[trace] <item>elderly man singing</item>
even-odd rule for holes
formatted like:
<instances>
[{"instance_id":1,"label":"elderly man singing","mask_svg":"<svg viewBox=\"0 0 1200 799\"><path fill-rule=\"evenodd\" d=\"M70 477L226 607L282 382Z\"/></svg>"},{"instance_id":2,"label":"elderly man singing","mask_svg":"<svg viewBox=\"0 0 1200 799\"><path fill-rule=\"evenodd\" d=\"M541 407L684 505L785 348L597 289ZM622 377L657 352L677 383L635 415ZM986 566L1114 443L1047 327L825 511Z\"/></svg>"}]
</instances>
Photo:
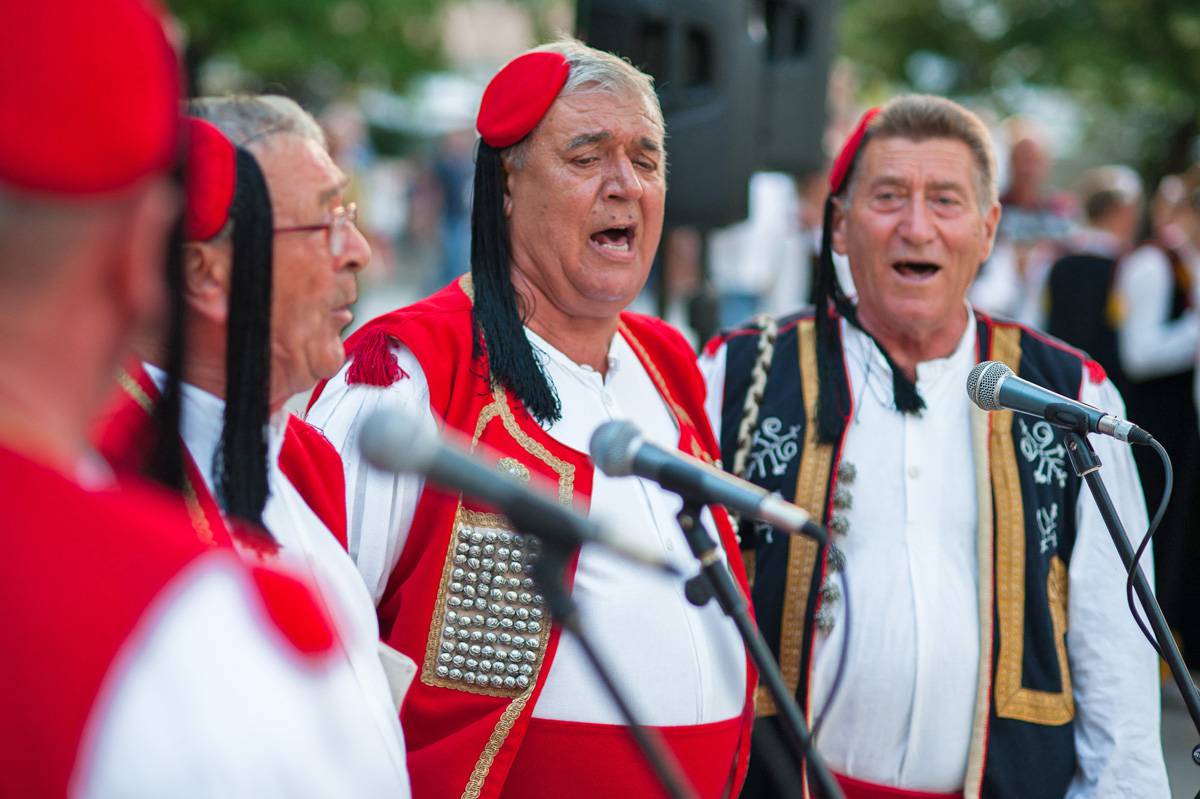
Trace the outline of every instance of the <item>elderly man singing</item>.
<instances>
[{"instance_id":1,"label":"elderly man singing","mask_svg":"<svg viewBox=\"0 0 1200 799\"><path fill-rule=\"evenodd\" d=\"M374 409L389 408L424 417L502 453L501 467L525 478L538 475L557 484L560 501L576 503L690 572L696 568L674 517L681 503L649 482L601 475L585 453L594 428L610 419L635 419L650 440L712 460L716 448L703 412L703 384L686 341L662 322L623 311L644 285L661 235L666 184L663 119L649 78L618 58L567 40L526 53L502 68L484 94L477 125L481 135L475 185L471 273L425 300L374 320L348 342L352 363L325 386L307 417L337 444L346 463L350 549L377 599L385 640L419 662L421 673L402 710L415 796L597 797L658 795L658 791L575 640L561 637L525 570L530 548L504 521L463 498L426 488L419 478L371 473L357 453L360 424ZM736 795L748 754L748 700L753 677L735 629L714 604L698 609L687 602L678 581L630 567L586 546L568 572L584 622L647 723L658 728L702 797ZM719 511L714 520L727 551L737 552L727 518Z\"/></svg>"},{"instance_id":2,"label":"elderly man singing","mask_svg":"<svg viewBox=\"0 0 1200 799\"><path fill-rule=\"evenodd\" d=\"M709 345L710 411L720 424L723 450L732 468L824 517L833 535L825 552L806 541L743 527L743 543L755 547L757 616L801 705L823 720L817 746L840 776L848 797L1165 797L1168 792L1158 733L1159 705L1154 651L1139 633L1125 603L1125 574L1096 506L1067 461L1063 432L1042 421L1005 411L987 415L970 404L964 386L976 362L996 359L1033 382L1120 415L1121 399L1100 368L1086 355L1031 329L976 313L965 301L966 290L990 250L999 216L992 145L983 124L967 110L942 98L905 95L866 115L834 166L815 311L734 331ZM1127 447L1107 438L1095 441L1117 507L1131 536L1147 528L1135 470ZM857 296L836 285L830 250L848 256ZM751 776L747 795L770 796L769 787ZM848 579L848 603L835 576L841 569ZM843 668L840 693L829 704L835 678Z\"/></svg>"}]
</instances>

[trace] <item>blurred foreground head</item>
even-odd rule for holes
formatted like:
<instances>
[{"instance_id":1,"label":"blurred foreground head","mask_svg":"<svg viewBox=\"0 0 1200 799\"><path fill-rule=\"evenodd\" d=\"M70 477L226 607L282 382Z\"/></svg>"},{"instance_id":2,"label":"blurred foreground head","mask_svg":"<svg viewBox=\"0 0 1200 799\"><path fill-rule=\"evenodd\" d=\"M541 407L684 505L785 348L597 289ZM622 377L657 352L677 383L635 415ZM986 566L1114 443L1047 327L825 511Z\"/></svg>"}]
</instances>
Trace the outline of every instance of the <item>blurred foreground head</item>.
<instances>
[{"instance_id":1,"label":"blurred foreground head","mask_svg":"<svg viewBox=\"0 0 1200 799\"><path fill-rule=\"evenodd\" d=\"M101 400L132 332L160 312L163 299L163 262L181 198L171 175L178 149L180 84L179 63L158 14L140 0L40 0L36 3L6 4L0 16L0 138L0 438L19 441L53 459L69 462L83 446L87 422Z\"/></svg>"}]
</instances>

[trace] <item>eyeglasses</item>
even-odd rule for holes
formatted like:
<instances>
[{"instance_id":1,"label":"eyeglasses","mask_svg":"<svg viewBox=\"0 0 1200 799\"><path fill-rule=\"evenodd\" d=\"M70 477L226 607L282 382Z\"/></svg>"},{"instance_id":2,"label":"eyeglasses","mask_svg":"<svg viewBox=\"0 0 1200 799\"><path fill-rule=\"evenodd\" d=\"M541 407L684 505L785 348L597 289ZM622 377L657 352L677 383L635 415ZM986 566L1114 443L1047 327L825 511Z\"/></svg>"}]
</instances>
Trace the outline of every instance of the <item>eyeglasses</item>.
<instances>
[{"instance_id":1,"label":"eyeglasses","mask_svg":"<svg viewBox=\"0 0 1200 799\"><path fill-rule=\"evenodd\" d=\"M334 210L331 220L324 223L274 228L274 234L301 232L327 231L328 246L330 254L336 258L341 256L344 251L350 227L356 225L357 215L357 207L355 203L350 203Z\"/></svg>"}]
</instances>

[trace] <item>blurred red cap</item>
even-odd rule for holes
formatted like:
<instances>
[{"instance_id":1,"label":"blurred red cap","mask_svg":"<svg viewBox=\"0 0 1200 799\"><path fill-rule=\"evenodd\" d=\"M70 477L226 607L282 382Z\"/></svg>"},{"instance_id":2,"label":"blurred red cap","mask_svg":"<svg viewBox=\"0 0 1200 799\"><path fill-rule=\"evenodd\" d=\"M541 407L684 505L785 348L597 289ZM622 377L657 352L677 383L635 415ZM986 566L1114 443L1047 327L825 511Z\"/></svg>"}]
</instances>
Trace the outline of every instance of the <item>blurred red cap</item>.
<instances>
[{"instance_id":1,"label":"blurred red cap","mask_svg":"<svg viewBox=\"0 0 1200 799\"><path fill-rule=\"evenodd\" d=\"M180 70L178 59L167 38L162 17L141 0L28 0L6 3L0 13L0 125L0 183L30 191L70 195L89 195L123 189L154 173L165 170L174 162L179 132Z\"/></svg>"}]
</instances>

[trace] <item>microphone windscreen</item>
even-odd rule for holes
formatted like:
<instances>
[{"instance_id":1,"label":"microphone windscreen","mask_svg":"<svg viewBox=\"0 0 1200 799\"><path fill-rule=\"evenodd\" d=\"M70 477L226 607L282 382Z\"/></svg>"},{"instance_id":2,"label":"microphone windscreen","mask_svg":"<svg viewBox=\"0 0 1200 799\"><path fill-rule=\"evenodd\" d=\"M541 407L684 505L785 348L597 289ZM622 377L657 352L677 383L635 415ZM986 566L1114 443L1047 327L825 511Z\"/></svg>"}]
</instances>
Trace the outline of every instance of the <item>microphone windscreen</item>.
<instances>
[{"instance_id":1,"label":"microphone windscreen","mask_svg":"<svg viewBox=\"0 0 1200 799\"><path fill-rule=\"evenodd\" d=\"M436 432L430 429L416 416L384 409L374 412L367 418L360 429L357 443L362 454L372 466L385 471L408 473L425 473L432 465L439 449L439 442Z\"/></svg>"},{"instance_id":2,"label":"microphone windscreen","mask_svg":"<svg viewBox=\"0 0 1200 799\"><path fill-rule=\"evenodd\" d=\"M976 365L969 374L967 381L967 392L969 397L977 406L986 411L995 411L1004 409L999 400L999 386L1002 380L1013 373L1006 364L996 361L986 361Z\"/></svg>"},{"instance_id":3,"label":"microphone windscreen","mask_svg":"<svg viewBox=\"0 0 1200 799\"><path fill-rule=\"evenodd\" d=\"M602 424L594 431L590 440L589 449L590 454L597 467L606 475L616 477L632 475L635 456L641 436L637 428L628 422L614 420Z\"/></svg>"}]
</instances>

